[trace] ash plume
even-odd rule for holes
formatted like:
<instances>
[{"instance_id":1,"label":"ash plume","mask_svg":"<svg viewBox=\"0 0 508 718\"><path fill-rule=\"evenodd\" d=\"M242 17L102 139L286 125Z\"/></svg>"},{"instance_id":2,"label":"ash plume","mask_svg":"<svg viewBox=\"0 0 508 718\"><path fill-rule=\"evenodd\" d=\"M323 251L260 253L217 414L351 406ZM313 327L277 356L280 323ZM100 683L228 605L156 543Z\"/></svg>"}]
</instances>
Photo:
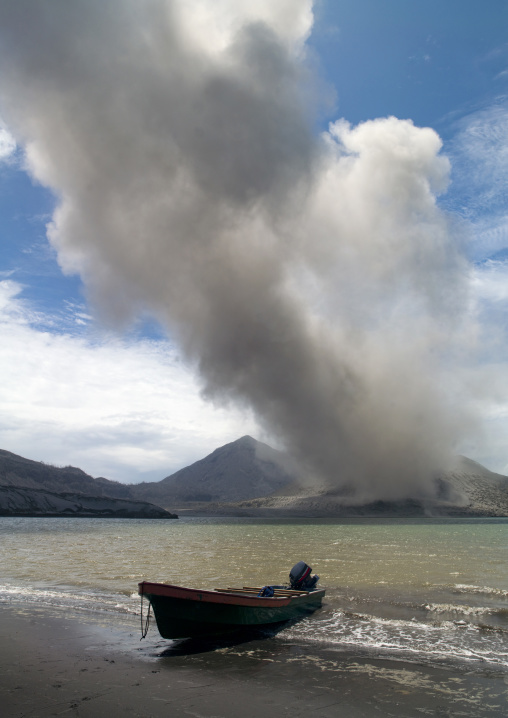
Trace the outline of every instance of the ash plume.
<instances>
[{"instance_id":1,"label":"ash plume","mask_svg":"<svg viewBox=\"0 0 508 718\"><path fill-rule=\"evenodd\" d=\"M432 471L443 466L469 422L457 401L453 359L461 341L467 295L466 269L452 226L436 204L436 196L447 188L449 167L436 132L396 118L383 118L352 127L341 119L319 137L313 129L315 95L304 44L312 25L312 4L306 0L279 3L183 2L164 0L3 0L0 4L0 110L16 140L25 145L27 166L36 180L53 189L59 202L47 232L65 272L80 272L96 308L109 321L121 326L138 313L149 311L163 323L201 377L205 395L214 401L237 402L252 408L262 426L299 460L305 479L369 499L424 496L432 492Z\"/></svg>"}]
</instances>

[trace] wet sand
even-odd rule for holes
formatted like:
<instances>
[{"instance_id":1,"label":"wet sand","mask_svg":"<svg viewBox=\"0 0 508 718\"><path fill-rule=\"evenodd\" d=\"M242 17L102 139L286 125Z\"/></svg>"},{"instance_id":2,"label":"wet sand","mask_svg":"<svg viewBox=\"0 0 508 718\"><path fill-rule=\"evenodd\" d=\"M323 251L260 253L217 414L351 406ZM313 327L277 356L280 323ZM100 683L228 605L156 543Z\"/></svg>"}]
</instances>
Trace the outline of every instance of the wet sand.
<instances>
[{"instance_id":1,"label":"wet sand","mask_svg":"<svg viewBox=\"0 0 508 718\"><path fill-rule=\"evenodd\" d=\"M374 716L466 716L472 718L508 715L508 673L479 666L426 666L408 662L387 660L323 645L317 647L284 641L283 635L254 637L249 640L230 639L217 642L174 642L161 640L153 624L145 641L140 641L139 618L132 616L118 618L91 616L19 604L0 606L0 703L2 714L11 718L45 718L49 716L75 716L87 718L187 716L195 718L248 718L315 715L319 717L370 718Z\"/></svg>"}]
</instances>

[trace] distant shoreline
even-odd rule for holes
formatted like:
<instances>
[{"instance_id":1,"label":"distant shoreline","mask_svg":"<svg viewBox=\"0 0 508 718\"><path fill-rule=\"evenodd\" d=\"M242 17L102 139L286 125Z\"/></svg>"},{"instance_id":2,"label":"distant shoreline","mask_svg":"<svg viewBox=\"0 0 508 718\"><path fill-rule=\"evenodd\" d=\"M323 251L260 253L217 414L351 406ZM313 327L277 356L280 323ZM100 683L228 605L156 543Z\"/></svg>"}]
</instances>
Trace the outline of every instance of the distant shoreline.
<instances>
[{"instance_id":1,"label":"distant shoreline","mask_svg":"<svg viewBox=\"0 0 508 718\"><path fill-rule=\"evenodd\" d=\"M110 514L112 515L101 515L82 513L69 514L61 513L5 513L0 513L0 518L70 518L105 519L119 519L123 520L130 519L157 520L165 521L179 518L179 516L175 514L167 516L163 516L131 515L126 516Z\"/></svg>"},{"instance_id":2,"label":"distant shoreline","mask_svg":"<svg viewBox=\"0 0 508 718\"><path fill-rule=\"evenodd\" d=\"M364 514L351 512L347 513L296 512L264 509L235 511L217 508L212 510L200 509L193 509L182 507L177 509L177 513L171 513L167 516L151 516L144 514L134 514L130 515L85 513L31 512L10 512L0 511L0 518L82 518L105 519L121 519L166 520L186 518L211 518L294 519L335 519L339 520L346 519L372 520L379 519L417 519L422 520L471 519L508 519L508 514L502 514L471 512L442 513L430 514L380 513Z\"/></svg>"},{"instance_id":3,"label":"distant shoreline","mask_svg":"<svg viewBox=\"0 0 508 718\"><path fill-rule=\"evenodd\" d=\"M257 509L231 510L227 506L211 509L178 507L176 510L180 518L189 517L243 518L306 519L379 519L441 519L494 518L508 518L508 513L474 512L461 511L446 513L403 513L379 512L375 513L345 512L336 513L318 512L310 512L263 508Z\"/></svg>"}]
</instances>

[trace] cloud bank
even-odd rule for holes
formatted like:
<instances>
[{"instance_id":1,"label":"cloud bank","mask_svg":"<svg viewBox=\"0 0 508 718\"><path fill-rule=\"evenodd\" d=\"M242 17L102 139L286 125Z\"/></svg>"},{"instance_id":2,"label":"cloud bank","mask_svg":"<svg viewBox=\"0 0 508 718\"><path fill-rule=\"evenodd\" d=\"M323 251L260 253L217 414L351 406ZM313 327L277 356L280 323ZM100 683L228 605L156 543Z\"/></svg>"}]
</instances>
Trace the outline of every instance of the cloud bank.
<instances>
[{"instance_id":1,"label":"cloud bank","mask_svg":"<svg viewBox=\"0 0 508 718\"><path fill-rule=\"evenodd\" d=\"M203 402L199 396L199 388L192 374L179 360L170 342L124 339L91 330L72 332L72 321L79 325L83 322L81 308L73 308L63 330L54 331L53 316L47 320L22 299L22 286L11 279L0 280L0 371L2 378L0 389L0 446L31 459L64 465L76 465L94 476L104 475L108 478L128 483L144 480L158 480L196 460L196 448L205 455L240 433L253 433L256 428L250 416L239 412L226 412ZM27 451L27 433L31 439Z\"/></svg>"},{"instance_id":2,"label":"cloud bank","mask_svg":"<svg viewBox=\"0 0 508 718\"><path fill-rule=\"evenodd\" d=\"M250 408L266 431L299 459L304 478L365 498L395 498L431 494L433 470L444 465L470 423L461 404L454 361L467 336L462 308L468 305L468 273L453 226L436 205L436 196L447 188L449 167L436 132L396 118L384 118L353 127L339 120L321 137L313 131L315 94L303 44L313 25L311 2L172 2L161 0L76 0L72 3L19 0L16 4L0 2L0 106L17 141L25 145L28 167L35 178L56 193L60 202L47 232L65 272L80 272L96 310L107 321L122 328L137 313L149 311L164 324L201 380L205 398Z\"/></svg>"}]
</instances>

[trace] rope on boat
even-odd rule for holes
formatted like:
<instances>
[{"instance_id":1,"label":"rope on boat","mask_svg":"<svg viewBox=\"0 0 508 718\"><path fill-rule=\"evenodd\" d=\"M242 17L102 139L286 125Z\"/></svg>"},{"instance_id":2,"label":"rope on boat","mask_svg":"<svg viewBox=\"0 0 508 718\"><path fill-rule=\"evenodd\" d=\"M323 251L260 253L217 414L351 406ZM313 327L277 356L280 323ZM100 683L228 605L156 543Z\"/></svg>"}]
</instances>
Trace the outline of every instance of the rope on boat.
<instances>
[{"instance_id":1,"label":"rope on boat","mask_svg":"<svg viewBox=\"0 0 508 718\"><path fill-rule=\"evenodd\" d=\"M144 624L143 621L143 600L145 594L141 593L141 609L140 613L141 621L141 636L140 640L143 640L146 636L148 632L149 628L150 616L151 604L149 600L149 602L147 615Z\"/></svg>"}]
</instances>

